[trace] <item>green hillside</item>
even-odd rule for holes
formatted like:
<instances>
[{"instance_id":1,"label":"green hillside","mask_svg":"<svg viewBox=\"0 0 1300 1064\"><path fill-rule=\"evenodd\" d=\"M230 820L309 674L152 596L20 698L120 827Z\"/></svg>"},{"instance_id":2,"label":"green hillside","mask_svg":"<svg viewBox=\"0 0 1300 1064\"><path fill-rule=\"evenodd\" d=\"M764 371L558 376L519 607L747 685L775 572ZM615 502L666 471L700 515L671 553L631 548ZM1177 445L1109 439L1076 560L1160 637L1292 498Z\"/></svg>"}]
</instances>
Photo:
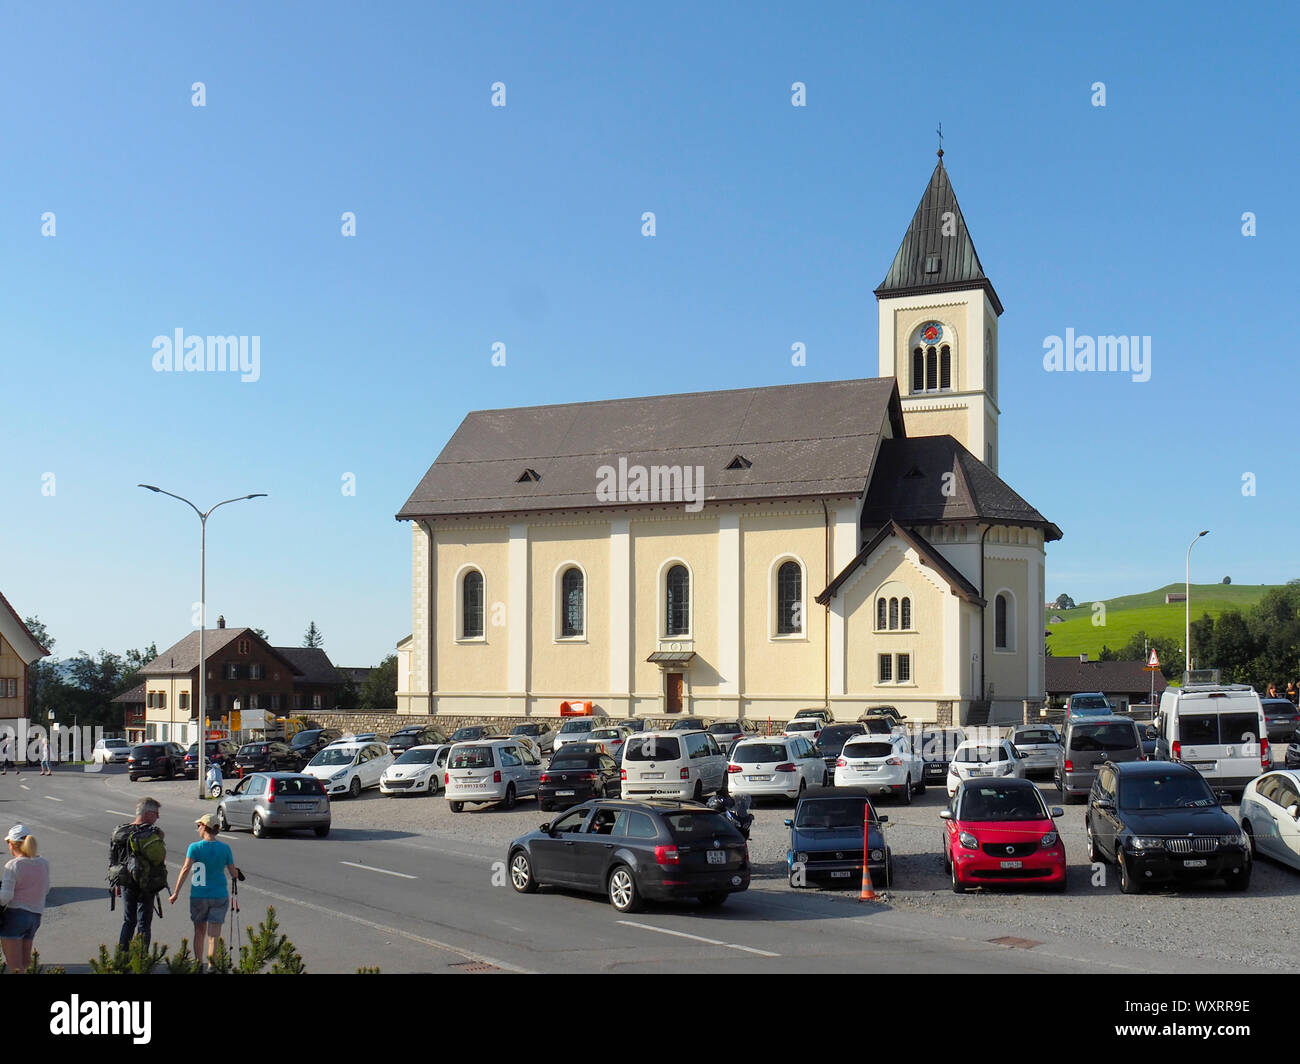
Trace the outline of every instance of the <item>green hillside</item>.
<instances>
[{"instance_id":1,"label":"green hillside","mask_svg":"<svg viewBox=\"0 0 1300 1064\"><path fill-rule=\"evenodd\" d=\"M1081 603L1073 610L1047 609L1045 630L1053 634L1045 641L1053 656L1062 657L1087 653L1095 661L1104 643L1113 650L1121 647L1136 633L1143 630L1152 636L1163 636L1174 639L1181 645L1184 635L1185 612L1183 602L1165 604L1166 593L1185 591L1185 584L1177 583L1150 592L1105 600L1105 625L1093 625L1094 603ZM1255 605L1266 592L1278 585L1210 585L1191 585L1191 616L1194 621L1206 613L1216 618L1225 610L1234 608L1244 612ZM1050 623L1053 617L1063 618L1060 623Z\"/></svg>"}]
</instances>

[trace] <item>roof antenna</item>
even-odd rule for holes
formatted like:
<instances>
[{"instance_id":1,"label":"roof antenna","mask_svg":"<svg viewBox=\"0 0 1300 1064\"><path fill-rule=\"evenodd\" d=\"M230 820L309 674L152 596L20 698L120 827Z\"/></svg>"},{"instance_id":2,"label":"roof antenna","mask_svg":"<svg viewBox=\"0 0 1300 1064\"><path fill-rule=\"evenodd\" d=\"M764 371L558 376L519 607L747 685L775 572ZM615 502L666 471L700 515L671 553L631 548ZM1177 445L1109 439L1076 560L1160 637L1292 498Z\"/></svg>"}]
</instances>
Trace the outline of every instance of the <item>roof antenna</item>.
<instances>
[{"instance_id":1,"label":"roof antenna","mask_svg":"<svg viewBox=\"0 0 1300 1064\"><path fill-rule=\"evenodd\" d=\"M942 160L944 153L942 146L943 135L942 130L942 124L940 121L936 132L937 132L939 139L939 145L937 155L940 161Z\"/></svg>"}]
</instances>

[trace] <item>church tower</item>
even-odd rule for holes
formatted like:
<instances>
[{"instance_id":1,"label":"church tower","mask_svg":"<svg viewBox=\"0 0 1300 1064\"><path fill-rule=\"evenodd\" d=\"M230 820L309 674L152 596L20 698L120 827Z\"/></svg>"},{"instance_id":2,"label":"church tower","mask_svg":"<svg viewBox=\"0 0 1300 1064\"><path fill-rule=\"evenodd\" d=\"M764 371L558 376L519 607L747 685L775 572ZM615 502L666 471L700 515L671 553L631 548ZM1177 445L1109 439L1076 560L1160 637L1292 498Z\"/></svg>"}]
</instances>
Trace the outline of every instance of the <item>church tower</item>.
<instances>
[{"instance_id":1,"label":"church tower","mask_svg":"<svg viewBox=\"0 0 1300 1064\"><path fill-rule=\"evenodd\" d=\"M997 399L998 323L1003 307L980 262L944 166L941 148L937 165L884 281L876 289L879 320L879 377L896 377L908 437L951 434L996 474L998 457L998 410Z\"/></svg>"}]
</instances>

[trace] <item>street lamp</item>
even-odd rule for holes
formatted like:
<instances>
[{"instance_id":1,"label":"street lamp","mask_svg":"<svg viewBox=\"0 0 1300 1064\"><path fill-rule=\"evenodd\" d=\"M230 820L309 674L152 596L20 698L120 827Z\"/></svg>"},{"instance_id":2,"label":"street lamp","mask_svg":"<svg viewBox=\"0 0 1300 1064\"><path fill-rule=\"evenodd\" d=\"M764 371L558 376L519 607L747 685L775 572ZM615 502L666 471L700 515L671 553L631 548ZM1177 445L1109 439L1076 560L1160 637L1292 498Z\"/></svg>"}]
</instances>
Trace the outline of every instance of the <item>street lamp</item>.
<instances>
[{"instance_id":1,"label":"street lamp","mask_svg":"<svg viewBox=\"0 0 1300 1064\"><path fill-rule=\"evenodd\" d=\"M201 578L198 705L196 715L198 721L197 760L199 797L203 798L205 794L204 770L206 739L203 723L206 712L206 688L205 681L206 671L205 648L206 610L206 520L217 508L232 502L261 497L267 497L267 493L256 493L225 500L214 505L204 513L189 500L152 485L138 484L142 488L172 497L189 505L199 517L201 524Z\"/></svg>"},{"instance_id":2,"label":"street lamp","mask_svg":"<svg viewBox=\"0 0 1300 1064\"><path fill-rule=\"evenodd\" d=\"M1202 536L1207 535L1209 530L1202 530L1189 546L1187 553L1185 580L1185 670L1189 673L1191 669L1190 638L1190 554L1192 549Z\"/></svg>"}]
</instances>

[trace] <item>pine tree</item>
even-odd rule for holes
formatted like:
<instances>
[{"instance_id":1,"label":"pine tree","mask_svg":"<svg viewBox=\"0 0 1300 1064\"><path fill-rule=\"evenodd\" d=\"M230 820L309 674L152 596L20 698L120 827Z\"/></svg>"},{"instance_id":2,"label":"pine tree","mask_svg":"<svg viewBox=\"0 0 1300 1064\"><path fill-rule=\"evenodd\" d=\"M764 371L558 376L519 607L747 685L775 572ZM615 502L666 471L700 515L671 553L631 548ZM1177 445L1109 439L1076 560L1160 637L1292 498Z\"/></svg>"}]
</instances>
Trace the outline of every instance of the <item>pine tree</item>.
<instances>
[{"instance_id":1,"label":"pine tree","mask_svg":"<svg viewBox=\"0 0 1300 1064\"><path fill-rule=\"evenodd\" d=\"M309 623L309 627L304 634L303 646L309 648L319 648L323 646L323 636L313 620Z\"/></svg>"}]
</instances>

